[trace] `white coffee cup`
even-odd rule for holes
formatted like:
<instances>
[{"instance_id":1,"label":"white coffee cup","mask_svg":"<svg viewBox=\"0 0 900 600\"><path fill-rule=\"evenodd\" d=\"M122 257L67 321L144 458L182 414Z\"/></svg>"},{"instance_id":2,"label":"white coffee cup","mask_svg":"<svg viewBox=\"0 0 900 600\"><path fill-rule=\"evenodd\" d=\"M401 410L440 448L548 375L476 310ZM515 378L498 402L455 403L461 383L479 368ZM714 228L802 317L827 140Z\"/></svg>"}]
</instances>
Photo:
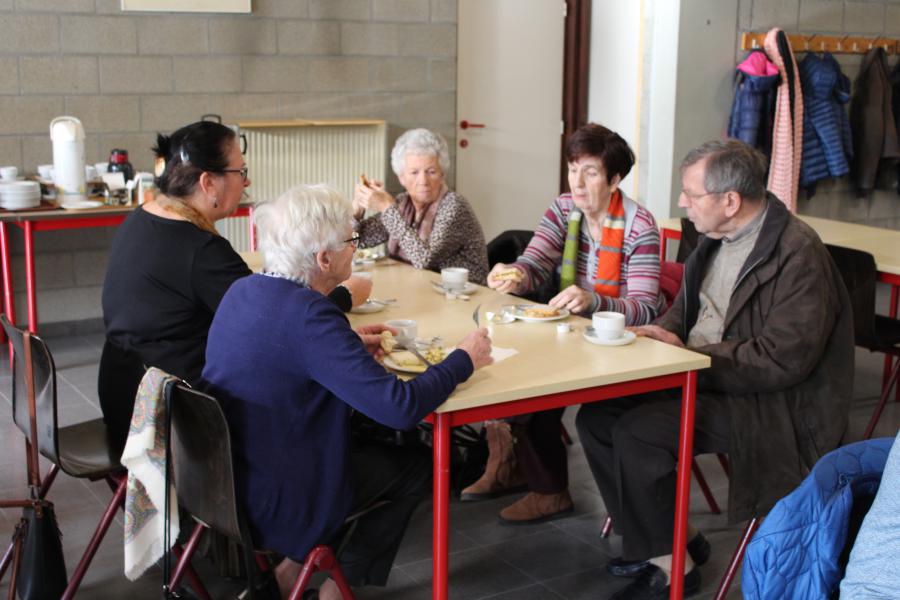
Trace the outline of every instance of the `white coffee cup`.
<instances>
[{"instance_id":1,"label":"white coffee cup","mask_svg":"<svg viewBox=\"0 0 900 600\"><path fill-rule=\"evenodd\" d=\"M5 166L0 168L0 178L4 181L15 181L18 176L18 168L14 166Z\"/></svg>"},{"instance_id":2,"label":"white coffee cup","mask_svg":"<svg viewBox=\"0 0 900 600\"><path fill-rule=\"evenodd\" d=\"M385 325L396 330L397 332L395 337L403 343L412 342L416 339L417 333L417 325L416 321L408 319L398 319L385 322Z\"/></svg>"},{"instance_id":3,"label":"white coffee cup","mask_svg":"<svg viewBox=\"0 0 900 600\"><path fill-rule=\"evenodd\" d=\"M607 311L602 311L593 314L592 321L594 332L598 339L610 341L619 339L624 335L625 319L622 313Z\"/></svg>"},{"instance_id":4,"label":"white coffee cup","mask_svg":"<svg viewBox=\"0 0 900 600\"><path fill-rule=\"evenodd\" d=\"M108 162L100 162L93 164L96 169L98 174L100 175L104 174L108 172Z\"/></svg>"},{"instance_id":5,"label":"white coffee cup","mask_svg":"<svg viewBox=\"0 0 900 600\"><path fill-rule=\"evenodd\" d=\"M40 178L49 181L53 180L53 164L47 164L45 165L40 165L37 167Z\"/></svg>"},{"instance_id":6,"label":"white coffee cup","mask_svg":"<svg viewBox=\"0 0 900 600\"><path fill-rule=\"evenodd\" d=\"M464 289L468 281L469 270L465 268L457 268L451 267L441 269L441 278L444 289L450 291L460 291Z\"/></svg>"},{"instance_id":7,"label":"white coffee cup","mask_svg":"<svg viewBox=\"0 0 900 600\"><path fill-rule=\"evenodd\" d=\"M95 166L87 165L85 167L85 175L86 181L93 181L99 178L98 171Z\"/></svg>"}]
</instances>

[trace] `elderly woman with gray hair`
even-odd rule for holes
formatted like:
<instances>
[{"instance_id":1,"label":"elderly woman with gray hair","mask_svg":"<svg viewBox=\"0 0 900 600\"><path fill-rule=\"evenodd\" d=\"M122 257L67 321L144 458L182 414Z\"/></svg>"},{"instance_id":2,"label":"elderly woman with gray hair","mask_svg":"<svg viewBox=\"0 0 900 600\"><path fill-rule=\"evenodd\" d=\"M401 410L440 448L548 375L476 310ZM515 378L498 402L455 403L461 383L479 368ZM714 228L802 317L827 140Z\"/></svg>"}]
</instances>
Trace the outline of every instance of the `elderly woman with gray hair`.
<instances>
[{"instance_id":1,"label":"elderly woman with gray hair","mask_svg":"<svg viewBox=\"0 0 900 600\"><path fill-rule=\"evenodd\" d=\"M469 280L485 285L488 271L488 262L483 231L467 199L447 188L444 178L450 167L448 147L442 136L426 129L411 129L398 138L391 153L391 165L405 191L395 198L385 191L382 183L364 180L356 185L353 204L362 246L367 248L387 241L389 254L420 269L425 268L438 271L446 267L461 267L469 269ZM379 213L362 221L366 209Z\"/></svg>"},{"instance_id":2,"label":"elderly woman with gray hair","mask_svg":"<svg viewBox=\"0 0 900 600\"><path fill-rule=\"evenodd\" d=\"M359 518L349 536L340 543L339 560L351 585L385 584L412 510L430 491L430 460L407 449L378 446L355 447L349 436L349 417L354 409L393 429L410 429L441 404L476 369L490 363L490 341L484 328L471 333L441 362L411 381L399 380L376 361L383 324L352 329L346 317L326 295L349 275L356 244L350 203L327 186L300 186L258 207L254 215L265 271L234 282L222 299L210 328L203 379L206 389L220 400L231 427L237 492L256 544L287 556L275 571L284 596L295 578L305 555L316 544L341 542L346 516L385 500L390 501ZM336 584L329 580L320 588L318 598L340 598Z\"/></svg>"}]
</instances>

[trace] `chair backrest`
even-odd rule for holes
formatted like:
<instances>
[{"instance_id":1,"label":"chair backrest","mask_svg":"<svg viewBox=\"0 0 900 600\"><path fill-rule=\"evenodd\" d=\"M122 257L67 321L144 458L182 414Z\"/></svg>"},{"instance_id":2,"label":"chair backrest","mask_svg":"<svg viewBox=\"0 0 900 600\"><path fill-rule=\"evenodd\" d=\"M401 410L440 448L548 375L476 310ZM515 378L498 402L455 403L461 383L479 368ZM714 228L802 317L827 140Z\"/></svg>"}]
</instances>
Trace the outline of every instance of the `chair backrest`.
<instances>
[{"instance_id":1,"label":"chair backrest","mask_svg":"<svg viewBox=\"0 0 900 600\"><path fill-rule=\"evenodd\" d=\"M838 269L850 297L853 314L855 341L856 345L870 348L875 346L875 304L877 269L874 257L869 253L862 251L833 245L825 244Z\"/></svg>"},{"instance_id":2,"label":"chair backrest","mask_svg":"<svg viewBox=\"0 0 900 600\"><path fill-rule=\"evenodd\" d=\"M666 301L666 311L671 307L680 290L682 284L684 269L683 263L668 261L661 261L660 270L660 289Z\"/></svg>"},{"instance_id":3,"label":"chair backrest","mask_svg":"<svg viewBox=\"0 0 900 600\"><path fill-rule=\"evenodd\" d=\"M179 505L204 524L238 541L243 541L241 524L235 494L230 432L226 418L219 404L213 397L190 388L182 383L170 383L165 394L170 395L172 415L171 448Z\"/></svg>"},{"instance_id":4,"label":"chair backrest","mask_svg":"<svg viewBox=\"0 0 900 600\"><path fill-rule=\"evenodd\" d=\"M51 354L44 341L36 335L30 334L32 373L33 381L28 382L25 358L25 332L10 323L4 313L0 317L0 322L12 346L13 357L12 372L12 405L14 422L30 443L35 444L31 432L28 403L28 385L33 386L35 397L37 432L36 446L39 452L53 463L59 463L58 440L56 380L55 365Z\"/></svg>"},{"instance_id":5,"label":"chair backrest","mask_svg":"<svg viewBox=\"0 0 900 600\"><path fill-rule=\"evenodd\" d=\"M522 254L534 235L534 231L520 230L508 230L501 233L487 244L487 251L489 266L493 267L496 263L512 263Z\"/></svg>"}]
</instances>

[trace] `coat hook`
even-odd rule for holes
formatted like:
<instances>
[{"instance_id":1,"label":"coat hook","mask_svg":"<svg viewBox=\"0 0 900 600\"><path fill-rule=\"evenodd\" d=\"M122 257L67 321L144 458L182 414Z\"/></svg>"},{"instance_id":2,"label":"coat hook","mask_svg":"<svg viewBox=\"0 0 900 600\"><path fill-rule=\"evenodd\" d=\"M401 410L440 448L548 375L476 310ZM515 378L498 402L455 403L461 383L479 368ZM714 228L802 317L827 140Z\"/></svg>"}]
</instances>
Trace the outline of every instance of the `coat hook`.
<instances>
[{"instance_id":1,"label":"coat hook","mask_svg":"<svg viewBox=\"0 0 900 600\"><path fill-rule=\"evenodd\" d=\"M843 51L844 50L843 45L849 36L849 34L848 34L839 39L837 43L837 48L839 52Z\"/></svg>"},{"instance_id":2,"label":"coat hook","mask_svg":"<svg viewBox=\"0 0 900 600\"><path fill-rule=\"evenodd\" d=\"M817 34L813 34L812 36L808 37L804 37L804 42L805 50L809 51L813 40L817 37Z\"/></svg>"}]
</instances>

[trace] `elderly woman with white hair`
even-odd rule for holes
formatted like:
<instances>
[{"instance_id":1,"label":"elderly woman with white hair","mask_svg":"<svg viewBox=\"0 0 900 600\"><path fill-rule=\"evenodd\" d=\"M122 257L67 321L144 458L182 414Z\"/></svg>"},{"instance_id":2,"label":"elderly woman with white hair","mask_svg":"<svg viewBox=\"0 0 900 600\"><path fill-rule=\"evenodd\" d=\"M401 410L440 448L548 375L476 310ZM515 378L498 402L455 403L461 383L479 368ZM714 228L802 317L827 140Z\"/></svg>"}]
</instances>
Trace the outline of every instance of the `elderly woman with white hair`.
<instances>
[{"instance_id":1,"label":"elderly woman with white hair","mask_svg":"<svg viewBox=\"0 0 900 600\"><path fill-rule=\"evenodd\" d=\"M254 215L265 270L235 282L222 299L209 332L203 380L207 390L220 400L231 427L238 500L242 503L255 544L288 557L275 570L283 595L289 589L306 554L315 544L340 542L346 516L386 499L390 502L360 517L348 539L342 540L338 556L350 585L384 585L413 509L430 492L430 460L408 449L379 446L354 447L349 436L349 417L353 409L393 429L410 429L445 400L474 370L490 363L490 341L484 328L471 333L442 361L411 381L402 381L377 362L382 324L352 330L346 316L325 296L349 275L356 244L350 203L327 186L300 186L258 207ZM339 598L336 584L329 580L319 590L319 599Z\"/></svg>"},{"instance_id":2,"label":"elderly woman with white hair","mask_svg":"<svg viewBox=\"0 0 900 600\"><path fill-rule=\"evenodd\" d=\"M450 167L448 147L442 136L426 129L411 129L398 138L391 153L391 165L405 191L395 198L385 191L382 183L364 180L355 187L354 206L362 248L387 242L389 254L417 267L438 271L446 267L461 267L469 269L469 280L485 285L489 267L483 230L467 200L447 187L444 178ZM380 213L362 221L366 210Z\"/></svg>"}]
</instances>

